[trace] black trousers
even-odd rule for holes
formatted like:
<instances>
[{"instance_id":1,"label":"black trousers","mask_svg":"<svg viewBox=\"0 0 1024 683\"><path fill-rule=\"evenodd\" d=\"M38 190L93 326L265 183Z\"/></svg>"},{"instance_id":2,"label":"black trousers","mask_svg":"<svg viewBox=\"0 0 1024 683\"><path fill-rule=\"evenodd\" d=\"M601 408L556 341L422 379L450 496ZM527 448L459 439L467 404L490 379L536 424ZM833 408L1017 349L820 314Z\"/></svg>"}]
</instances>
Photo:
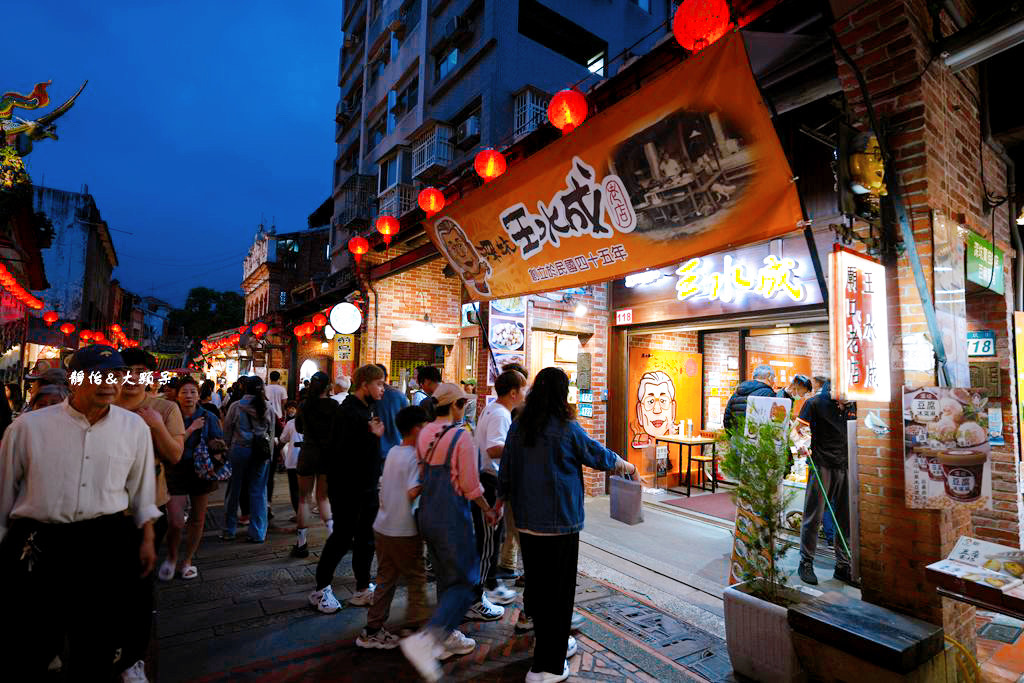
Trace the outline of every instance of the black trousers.
<instances>
[{"instance_id":1,"label":"black trousers","mask_svg":"<svg viewBox=\"0 0 1024 683\"><path fill-rule=\"evenodd\" d=\"M370 571L375 548L375 539L372 526L378 511L379 503L378 493L375 489L366 491L345 490L342 486L342 478L328 477L328 494L332 510L333 530L323 547L316 571L316 588L321 590L331 583L338 565L343 557L351 550L353 554L352 564L358 590L365 590L370 584Z\"/></svg>"},{"instance_id":2,"label":"black trousers","mask_svg":"<svg viewBox=\"0 0 1024 683\"><path fill-rule=\"evenodd\" d=\"M480 559L480 582L476 590L476 602L480 601L484 590L492 590L498 587L496 573L503 540L504 524L500 522L496 527L492 527L486 523L483 512L479 506L471 505L475 533L477 554ZM484 490L484 496L488 503L493 506L497 498L497 478L491 474L482 472L479 477Z\"/></svg>"},{"instance_id":3,"label":"black trousers","mask_svg":"<svg viewBox=\"0 0 1024 683\"><path fill-rule=\"evenodd\" d=\"M121 655L115 665L116 671L123 672L140 660L145 660L153 630L153 623L156 607L156 596L155 591L158 565L145 577L138 576L141 572L141 566L134 578L136 594L126 607L125 618L121 620L122 634L119 644ZM166 506L161 506L162 516L154 521L154 546L158 552L168 529ZM136 531L137 544L141 544L143 534L141 530Z\"/></svg>"},{"instance_id":4,"label":"black trousers","mask_svg":"<svg viewBox=\"0 0 1024 683\"><path fill-rule=\"evenodd\" d=\"M23 519L14 520L0 547L0 602L9 627L0 641L0 654L4 681L44 681L48 664L56 654L62 653L65 639L68 647L67 658L63 658L65 681L108 681L114 673L114 656L122 631L122 620L138 599L138 533L130 516L115 514L81 522L62 524L45 524ZM32 563L23 558L26 548L31 548Z\"/></svg>"},{"instance_id":5,"label":"black trousers","mask_svg":"<svg viewBox=\"0 0 1024 683\"><path fill-rule=\"evenodd\" d=\"M520 542L526 578L525 590L530 602L528 614L533 618L535 635L534 656L531 671L535 672L562 673L566 657L575 598L578 559L579 533L550 536L538 536L520 532Z\"/></svg>"}]
</instances>

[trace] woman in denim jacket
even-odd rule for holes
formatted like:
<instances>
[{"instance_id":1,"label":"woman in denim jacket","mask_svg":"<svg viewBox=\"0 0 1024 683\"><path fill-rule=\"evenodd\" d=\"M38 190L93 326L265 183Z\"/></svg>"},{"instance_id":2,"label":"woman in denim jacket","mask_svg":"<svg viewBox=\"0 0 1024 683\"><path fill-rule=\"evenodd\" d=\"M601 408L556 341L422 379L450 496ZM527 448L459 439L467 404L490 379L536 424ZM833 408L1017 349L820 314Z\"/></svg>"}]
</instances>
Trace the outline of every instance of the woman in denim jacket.
<instances>
[{"instance_id":1,"label":"woman in denim jacket","mask_svg":"<svg viewBox=\"0 0 1024 683\"><path fill-rule=\"evenodd\" d=\"M569 674L568 658L575 653L575 641L569 636L574 603L577 570L579 533L584 524L582 465L601 470L634 473L636 468L589 437L576 421L573 409L568 403L569 378L563 370L550 366L539 373L528 395L522 413L509 430L499 470L499 495L510 506L519 534L526 578L525 599L527 612L533 619L536 637L533 664L526 680L531 683L546 683L565 680Z\"/></svg>"},{"instance_id":2,"label":"woman in denim jacket","mask_svg":"<svg viewBox=\"0 0 1024 683\"><path fill-rule=\"evenodd\" d=\"M249 492L251 513L248 541L263 544L267 530L266 480L269 475L269 459L253 458L252 444L254 436L263 436L272 453L274 442L274 416L266 398L262 379L256 376L245 378L245 393L240 400L232 403L224 419L222 429L225 441L229 446L229 460L232 466L232 475L229 481L225 500L224 529L220 537L224 540L234 540L237 526L238 503L243 486Z\"/></svg>"}]
</instances>

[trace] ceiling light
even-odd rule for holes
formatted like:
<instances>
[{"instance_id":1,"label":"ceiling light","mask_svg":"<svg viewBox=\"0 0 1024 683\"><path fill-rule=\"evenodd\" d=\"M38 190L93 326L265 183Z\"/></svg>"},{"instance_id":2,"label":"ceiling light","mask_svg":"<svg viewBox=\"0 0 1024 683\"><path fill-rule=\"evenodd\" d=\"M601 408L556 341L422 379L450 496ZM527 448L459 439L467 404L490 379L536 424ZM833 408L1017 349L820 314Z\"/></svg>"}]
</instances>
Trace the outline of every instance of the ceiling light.
<instances>
[{"instance_id":1,"label":"ceiling light","mask_svg":"<svg viewBox=\"0 0 1024 683\"><path fill-rule=\"evenodd\" d=\"M329 345L328 342L325 341L321 343L321 349L325 351L329 349Z\"/></svg>"}]
</instances>

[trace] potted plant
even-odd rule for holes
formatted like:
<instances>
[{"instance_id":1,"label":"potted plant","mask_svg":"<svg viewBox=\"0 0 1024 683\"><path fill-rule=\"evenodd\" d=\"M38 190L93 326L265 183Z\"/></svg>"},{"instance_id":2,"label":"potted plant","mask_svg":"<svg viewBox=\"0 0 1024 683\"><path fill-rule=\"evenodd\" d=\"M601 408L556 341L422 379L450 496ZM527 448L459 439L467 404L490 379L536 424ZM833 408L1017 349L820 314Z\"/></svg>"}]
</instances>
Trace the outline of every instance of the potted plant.
<instances>
[{"instance_id":1,"label":"potted plant","mask_svg":"<svg viewBox=\"0 0 1024 683\"><path fill-rule=\"evenodd\" d=\"M786 586L788 575L779 565L786 548L779 540L783 528L782 517L791 496L784 493L780 485L788 470L789 436L785 424L751 424L750 429L741 421L721 436L723 456L720 469L738 485L731 494L738 508L731 571L733 580L742 581L727 588L723 594L728 652L735 671L748 678L769 683L806 680L794 649L790 628L787 622L787 607L803 599L803 594Z\"/></svg>"}]
</instances>

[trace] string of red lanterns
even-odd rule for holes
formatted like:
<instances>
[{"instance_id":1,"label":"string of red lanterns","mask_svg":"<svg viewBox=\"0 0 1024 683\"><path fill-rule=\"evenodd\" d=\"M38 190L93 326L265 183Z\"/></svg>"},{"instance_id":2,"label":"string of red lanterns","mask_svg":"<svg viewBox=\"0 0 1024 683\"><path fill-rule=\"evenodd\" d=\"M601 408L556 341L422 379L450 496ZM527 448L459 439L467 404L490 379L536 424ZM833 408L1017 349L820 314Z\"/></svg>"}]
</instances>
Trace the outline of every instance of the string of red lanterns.
<instances>
[{"instance_id":1,"label":"string of red lanterns","mask_svg":"<svg viewBox=\"0 0 1024 683\"><path fill-rule=\"evenodd\" d=\"M550 100L547 113L549 120L555 127L560 129L563 135L567 135L586 119L588 111L588 104L584 95L574 88L560 90Z\"/></svg>"},{"instance_id":2,"label":"string of red lanterns","mask_svg":"<svg viewBox=\"0 0 1024 683\"><path fill-rule=\"evenodd\" d=\"M684 0L677 9L673 19L672 27L674 36L680 45L691 52L699 52L724 36L733 26L728 5L726 0Z\"/></svg>"},{"instance_id":3,"label":"string of red lanterns","mask_svg":"<svg viewBox=\"0 0 1024 683\"><path fill-rule=\"evenodd\" d=\"M355 236L350 239L348 243L348 249L353 255L358 266L363 255L367 253L369 249L369 245L367 240L360 236Z\"/></svg>"},{"instance_id":4,"label":"string of red lanterns","mask_svg":"<svg viewBox=\"0 0 1024 683\"><path fill-rule=\"evenodd\" d=\"M507 166L505 157L501 152L492 148L487 148L480 151L476 156L474 160L474 168L479 176L487 183L502 175L505 171Z\"/></svg>"},{"instance_id":5,"label":"string of red lanterns","mask_svg":"<svg viewBox=\"0 0 1024 683\"><path fill-rule=\"evenodd\" d=\"M43 302L34 296L20 285L12 273L10 273L4 265L0 262L0 285L9 292L18 300L28 308L37 310L43 308Z\"/></svg>"},{"instance_id":6,"label":"string of red lanterns","mask_svg":"<svg viewBox=\"0 0 1024 683\"><path fill-rule=\"evenodd\" d=\"M418 205L426 214L428 219L442 210L445 205L445 198L443 193L435 187L426 187L418 194Z\"/></svg>"},{"instance_id":7,"label":"string of red lanterns","mask_svg":"<svg viewBox=\"0 0 1024 683\"><path fill-rule=\"evenodd\" d=\"M400 227L397 219L389 215L382 215L377 218L375 225L376 230L382 235L386 246L390 247L390 242L393 236L398 233Z\"/></svg>"}]
</instances>

